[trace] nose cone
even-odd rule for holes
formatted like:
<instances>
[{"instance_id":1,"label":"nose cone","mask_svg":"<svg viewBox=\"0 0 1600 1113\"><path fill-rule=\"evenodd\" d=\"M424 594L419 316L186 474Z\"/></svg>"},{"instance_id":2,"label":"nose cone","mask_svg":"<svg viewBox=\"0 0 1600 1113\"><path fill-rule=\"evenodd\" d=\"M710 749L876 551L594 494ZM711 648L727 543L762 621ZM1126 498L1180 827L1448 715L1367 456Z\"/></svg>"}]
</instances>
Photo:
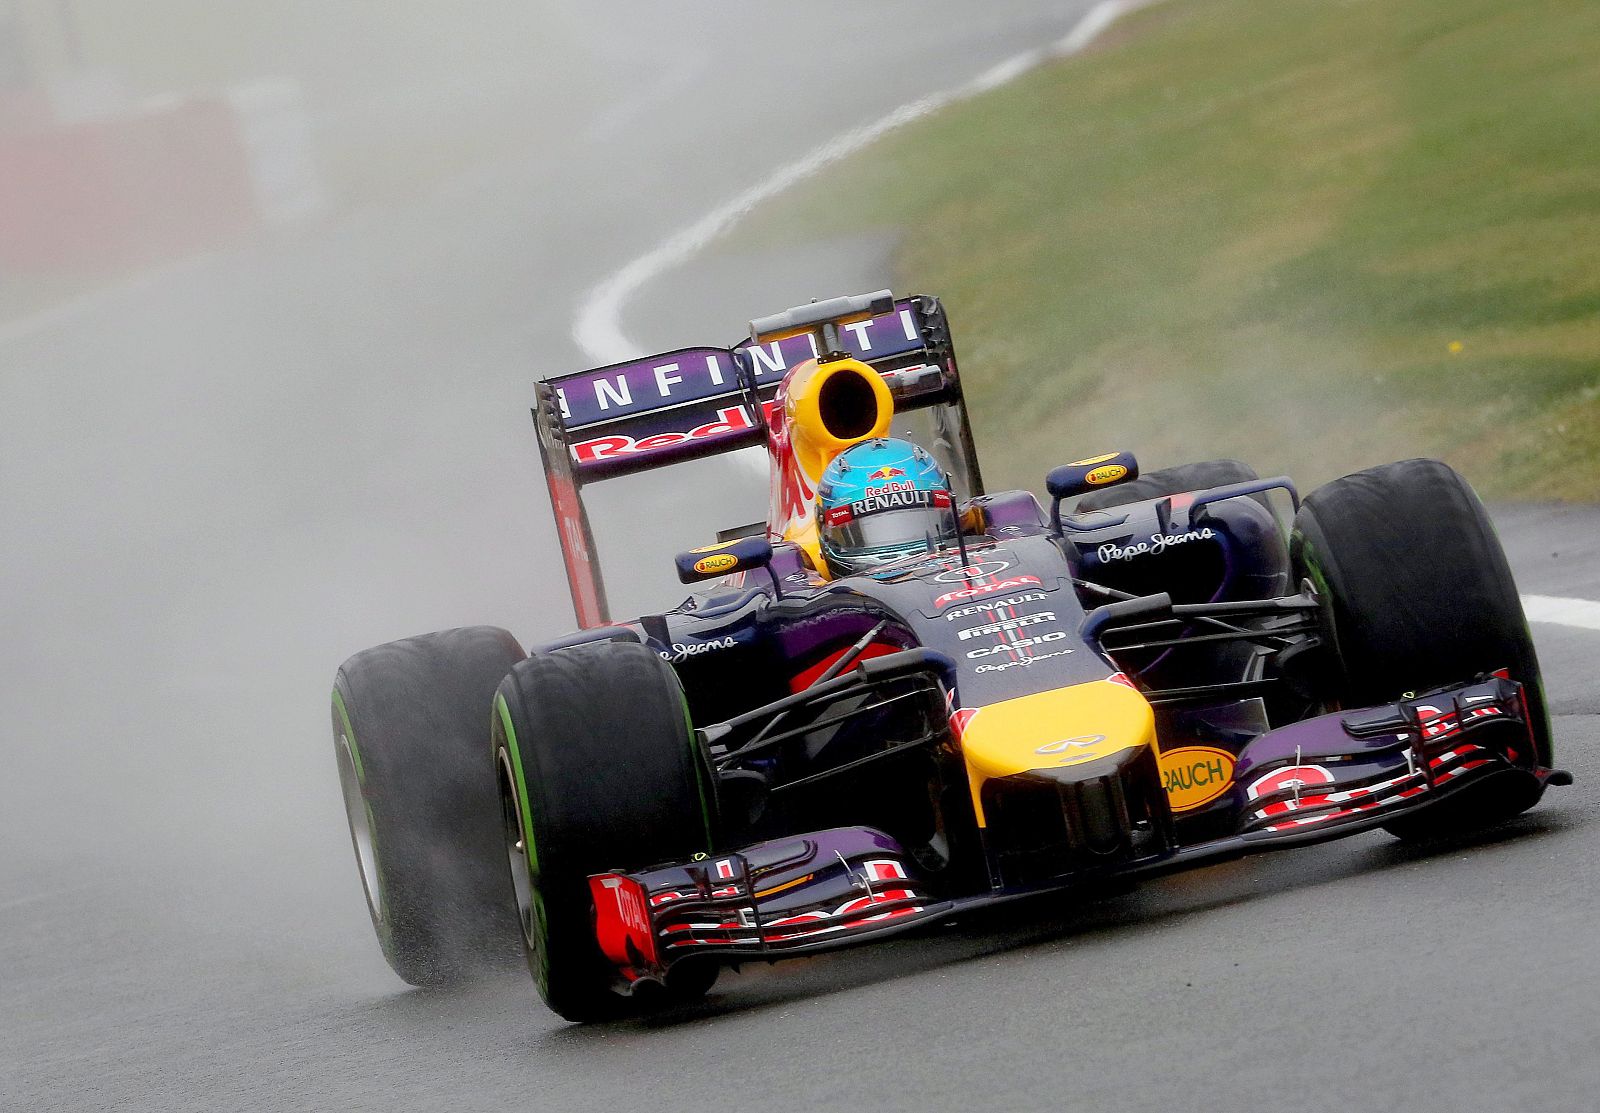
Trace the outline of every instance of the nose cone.
<instances>
[{"instance_id":1,"label":"nose cone","mask_svg":"<svg viewBox=\"0 0 1600 1113\"><path fill-rule=\"evenodd\" d=\"M1025 696L971 710L959 734L980 823L984 822L980 791L986 781L1034 771L1063 770L1154 744L1154 718L1151 706L1142 694L1126 685L1107 679Z\"/></svg>"}]
</instances>

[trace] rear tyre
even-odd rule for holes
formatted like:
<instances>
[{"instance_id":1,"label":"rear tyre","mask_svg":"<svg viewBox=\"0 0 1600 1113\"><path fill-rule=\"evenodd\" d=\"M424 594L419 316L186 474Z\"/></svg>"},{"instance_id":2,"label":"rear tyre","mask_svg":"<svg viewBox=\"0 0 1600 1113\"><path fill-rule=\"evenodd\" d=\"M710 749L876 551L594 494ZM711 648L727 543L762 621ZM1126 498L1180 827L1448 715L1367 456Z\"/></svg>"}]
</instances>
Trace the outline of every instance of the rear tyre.
<instances>
[{"instance_id":1,"label":"rear tyre","mask_svg":"<svg viewBox=\"0 0 1600 1113\"><path fill-rule=\"evenodd\" d=\"M1339 665L1337 698L1351 708L1388 702L1408 693L1466 681L1503 668L1525 688L1536 763L1547 767L1551 761L1551 735L1538 662L1509 566L1483 506L1465 480L1439 460L1413 459L1369 469L1328 483L1308 496L1295 519L1290 556L1298 578L1309 578L1325 598ZM1466 792L1386 828L1401 838L1428 837L1489 826L1533 806L1543 789L1532 775L1486 782L1484 792Z\"/></svg>"},{"instance_id":2,"label":"rear tyre","mask_svg":"<svg viewBox=\"0 0 1600 1113\"><path fill-rule=\"evenodd\" d=\"M516 665L501 683L495 701L493 740L500 781L504 838L529 967L544 1002L564 1019L582 1022L603 1020L704 995L718 974L714 964L677 968L665 993L643 986L633 997L618 993L613 969L598 947L587 879L591 874L688 860L713 848L715 805L708 759L690 725L681 685L673 669L653 651L637 643L601 641L530 658Z\"/></svg>"},{"instance_id":3,"label":"rear tyre","mask_svg":"<svg viewBox=\"0 0 1600 1113\"><path fill-rule=\"evenodd\" d=\"M502 864L497 793L492 765L485 760L484 749L496 685L524 652L509 632L493 627L472 627L429 634L379 646L354 655L339 668L333 693L333 733L347 815L371 918L386 959L401 978L416 986L450 985L516 955L518 934L511 893Z\"/></svg>"},{"instance_id":4,"label":"rear tyre","mask_svg":"<svg viewBox=\"0 0 1600 1113\"><path fill-rule=\"evenodd\" d=\"M1231 458L1184 464L1147 473L1130 482L1083 495L1076 505L1076 511L1087 512L1193 491L1253 480L1260 478L1249 465Z\"/></svg>"}]
</instances>

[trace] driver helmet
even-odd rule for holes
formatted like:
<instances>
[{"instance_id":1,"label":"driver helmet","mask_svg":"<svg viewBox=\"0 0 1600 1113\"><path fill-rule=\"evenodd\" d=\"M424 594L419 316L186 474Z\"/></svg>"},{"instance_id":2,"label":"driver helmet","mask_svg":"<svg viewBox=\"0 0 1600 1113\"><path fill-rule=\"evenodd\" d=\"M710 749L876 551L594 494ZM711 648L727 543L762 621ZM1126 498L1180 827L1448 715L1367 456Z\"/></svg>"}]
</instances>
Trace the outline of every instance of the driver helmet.
<instances>
[{"instance_id":1,"label":"driver helmet","mask_svg":"<svg viewBox=\"0 0 1600 1113\"><path fill-rule=\"evenodd\" d=\"M900 439L878 438L852 445L827 465L818 484L818 525L821 550L833 577L854 574L953 542L956 528L949 482L936 461L925 449Z\"/></svg>"}]
</instances>

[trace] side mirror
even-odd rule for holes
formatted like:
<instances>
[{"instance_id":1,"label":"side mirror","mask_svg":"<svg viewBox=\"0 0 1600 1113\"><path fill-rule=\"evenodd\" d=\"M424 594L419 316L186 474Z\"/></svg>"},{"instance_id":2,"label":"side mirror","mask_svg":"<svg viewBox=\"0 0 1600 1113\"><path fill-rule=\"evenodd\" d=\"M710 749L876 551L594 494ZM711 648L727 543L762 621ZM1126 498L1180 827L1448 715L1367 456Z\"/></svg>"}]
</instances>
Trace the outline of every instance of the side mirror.
<instances>
[{"instance_id":1,"label":"side mirror","mask_svg":"<svg viewBox=\"0 0 1600 1113\"><path fill-rule=\"evenodd\" d=\"M1122 451L1088 458L1059 466L1051 470L1046 477L1046 488L1053 500L1051 511L1051 527L1058 536L1061 532L1060 505L1062 500L1102 488L1133 480L1139 476L1138 464L1132 452Z\"/></svg>"},{"instance_id":2,"label":"side mirror","mask_svg":"<svg viewBox=\"0 0 1600 1113\"><path fill-rule=\"evenodd\" d=\"M772 544L764 537L744 537L679 553L674 559L681 583L689 584L720 577L743 571L769 566L773 556Z\"/></svg>"},{"instance_id":3,"label":"side mirror","mask_svg":"<svg viewBox=\"0 0 1600 1113\"><path fill-rule=\"evenodd\" d=\"M1092 490L1136 479L1139 473L1137 461L1131 452L1123 451L1089 458L1062 465L1051 470L1046 477L1046 489L1053 498L1059 500L1082 494Z\"/></svg>"}]
</instances>

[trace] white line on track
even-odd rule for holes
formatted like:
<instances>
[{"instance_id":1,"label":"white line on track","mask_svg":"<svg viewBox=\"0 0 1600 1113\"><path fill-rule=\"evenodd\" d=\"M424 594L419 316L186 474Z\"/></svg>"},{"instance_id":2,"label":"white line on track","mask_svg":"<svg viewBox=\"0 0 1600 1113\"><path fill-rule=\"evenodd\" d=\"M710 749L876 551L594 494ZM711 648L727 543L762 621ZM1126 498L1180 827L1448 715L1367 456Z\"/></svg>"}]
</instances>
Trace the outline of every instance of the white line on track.
<instances>
[{"instance_id":1,"label":"white line on track","mask_svg":"<svg viewBox=\"0 0 1600 1113\"><path fill-rule=\"evenodd\" d=\"M1074 26L1066 36L1043 48L1024 52L1002 62L957 88L929 95L900 106L877 120L847 131L779 169L760 182L732 198L630 262L591 289L583 299L573 327L573 338L593 364L616 363L645 353L624 333L621 318L625 306L646 284L693 257L734 226L756 206L856 152L892 130L951 104L995 88L1047 61L1075 54L1087 47L1118 18L1158 0L1100 0Z\"/></svg>"},{"instance_id":2,"label":"white line on track","mask_svg":"<svg viewBox=\"0 0 1600 1113\"><path fill-rule=\"evenodd\" d=\"M1525 615L1530 622L1556 624L1593 630L1600 630L1600 602L1577 598L1555 597L1539 595L1523 595L1522 599Z\"/></svg>"}]
</instances>

